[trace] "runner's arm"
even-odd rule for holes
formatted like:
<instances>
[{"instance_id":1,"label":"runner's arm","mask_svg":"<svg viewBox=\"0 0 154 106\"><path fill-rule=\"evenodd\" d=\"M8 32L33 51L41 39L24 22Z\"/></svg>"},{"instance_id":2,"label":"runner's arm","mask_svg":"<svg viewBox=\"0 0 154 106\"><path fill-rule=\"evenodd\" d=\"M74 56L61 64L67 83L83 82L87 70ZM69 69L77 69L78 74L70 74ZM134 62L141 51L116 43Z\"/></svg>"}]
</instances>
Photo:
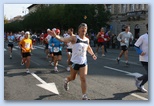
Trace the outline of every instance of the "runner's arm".
<instances>
[{"instance_id":1,"label":"runner's arm","mask_svg":"<svg viewBox=\"0 0 154 106\"><path fill-rule=\"evenodd\" d=\"M89 39L88 41L88 48L87 49L88 53L92 56L95 61L97 58L92 49L90 45L89 44Z\"/></svg>"},{"instance_id":2,"label":"runner's arm","mask_svg":"<svg viewBox=\"0 0 154 106\"><path fill-rule=\"evenodd\" d=\"M74 36L73 36L66 38L61 37L57 35L56 34L54 31L50 31L50 35L54 37L62 42L69 43L67 42L71 42L74 43L75 41Z\"/></svg>"}]
</instances>

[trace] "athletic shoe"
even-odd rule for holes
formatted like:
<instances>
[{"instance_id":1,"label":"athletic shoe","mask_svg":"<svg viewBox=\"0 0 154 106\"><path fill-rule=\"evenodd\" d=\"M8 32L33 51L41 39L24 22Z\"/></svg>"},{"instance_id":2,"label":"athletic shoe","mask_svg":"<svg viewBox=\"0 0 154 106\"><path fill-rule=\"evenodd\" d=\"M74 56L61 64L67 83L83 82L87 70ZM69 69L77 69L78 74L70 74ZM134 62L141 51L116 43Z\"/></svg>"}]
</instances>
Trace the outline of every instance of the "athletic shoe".
<instances>
[{"instance_id":1,"label":"athletic shoe","mask_svg":"<svg viewBox=\"0 0 154 106\"><path fill-rule=\"evenodd\" d=\"M95 53L96 56L99 54Z\"/></svg>"},{"instance_id":2,"label":"athletic shoe","mask_svg":"<svg viewBox=\"0 0 154 106\"><path fill-rule=\"evenodd\" d=\"M64 83L64 88L67 92L69 89L69 83L67 79L68 78L65 78Z\"/></svg>"},{"instance_id":3,"label":"athletic shoe","mask_svg":"<svg viewBox=\"0 0 154 106\"><path fill-rule=\"evenodd\" d=\"M148 91L143 87L145 86L142 86L137 89L139 90L143 93L147 93Z\"/></svg>"},{"instance_id":4,"label":"athletic shoe","mask_svg":"<svg viewBox=\"0 0 154 106\"><path fill-rule=\"evenodd\" d=\"M10 55L10 59L12 59L12 55Z\"/></svg>"},{"instance_id":5,"label":"athletic shoe","mask_svg":"<svg viewBox=\"0 0 154 106\"><path fill-rule=\"evenodd\" d=\"M25 62L21 61L21 65L24 65L24 63Z\"/></svg>"},{"instance_id":6,"label":"athletic shoe","mask_svg":"<svg viewBox=\"0 0 154 106\"><path fill-rule=\"evenodd\" d=\"M117 58L116 60L119 65L119 63L120 59Z\"/></svg>"},{"instance_id":7,"label":"athletic shoe","mask_svg":"<svg viewBox=\"0 0 154 106\"><path fill-rule=\"evenodd\" d=\"M70 71L70 67L67 67L67 71Z\"/></svg>"},{"instance_id":8,"label":"athletic shoe","mask_svg":"<svg viewBox=\"0 0 154 106\"><path fill-rule=\"evenodd\" d=\"M82 100L90 100L85 93L82 97Z\"/></svg>"},{"instance_id":9,"label":"athletic shoe","mask_svg":"<svg viewBox=\"0 0 154 106\"><path fill-rule=\"evenodd\" d=\"M55 72L58 72L58 68L56 66L54 69Z\"/></svg>"},{"instance_id":10,"label":"athletic shoe","mask_svg":"<svg viewBox=\"0 0 154 106\"><path fill-rule=\"evenodd\" d=\"M102 54L102 56L105 56L105 54Z\"/></svg>"},{"instance_id":11,"label":"athletic shoe","mask_svg":"<svg viewBox=\"0 0 154 106\"><path fill-rule=\"evenodd\" d=\"M140 85L142 82L142 80L138 80L138 77L135 77L135 82L136 80L135 84L138 89L140 89Z\"/></svg>"},{"instance_id":12,"label":"athletic shoe","mask_svg":"<svg viewBox=\"0 0 154 106\"><path fill-rule=\"evenodd\" d=\"M26 72L28 75L30 73L29 69L27 69Z\"/></svg>"},{"instance_id":13,"label":"athletic shoe","mask_svg":"<svg viewBox=\"0 0 154 106\"><path fill-rule=\"evenodd\" d=\"M54 66L54 62L51 62L51 65Z\"/></svg>"},{"instance_id":14,"label":"athletic shoe","mask_svg":"<svg viewBox=\"0 0 154 106\"><path fill-rule=\"evenodd\" d=\"M126 65L127 66L131 65L127 62L125 63Z\"/></svg>"}]
</instances>

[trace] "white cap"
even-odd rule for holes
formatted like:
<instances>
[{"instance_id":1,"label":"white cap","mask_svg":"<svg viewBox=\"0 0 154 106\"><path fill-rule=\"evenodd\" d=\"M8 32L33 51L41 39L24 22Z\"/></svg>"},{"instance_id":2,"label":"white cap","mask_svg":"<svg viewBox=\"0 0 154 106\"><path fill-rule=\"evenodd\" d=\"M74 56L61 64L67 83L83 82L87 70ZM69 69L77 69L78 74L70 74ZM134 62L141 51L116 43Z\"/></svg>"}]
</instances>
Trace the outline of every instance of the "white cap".
<instances>
[{"instance_id":1,"label":"white cap","mask_svg":"<svg viewBox=\"0 0 154 106\"><path fill-rule=\"evenodd\" d=\"M30 33L31 32L27 31L24 33L29 35Z\"/></svg>"},{"instance_id":2,"label":"white cap","mask_svg":"<svg viewBox=\"0 0 154 106\"><path fill-rule=\"evenodd\" d=\"M48 31L50 31L49 27L47 30Z\"/></svg>"},{"instance_id":3,"label":"white cap","mask_svg":"<svg viewBox=\"0 0 154 106\"><path fill-rule=\"evenodd\" d=\"M54 31L57 29L55 28L51 29Z\"/></svg>"}]
</instances>

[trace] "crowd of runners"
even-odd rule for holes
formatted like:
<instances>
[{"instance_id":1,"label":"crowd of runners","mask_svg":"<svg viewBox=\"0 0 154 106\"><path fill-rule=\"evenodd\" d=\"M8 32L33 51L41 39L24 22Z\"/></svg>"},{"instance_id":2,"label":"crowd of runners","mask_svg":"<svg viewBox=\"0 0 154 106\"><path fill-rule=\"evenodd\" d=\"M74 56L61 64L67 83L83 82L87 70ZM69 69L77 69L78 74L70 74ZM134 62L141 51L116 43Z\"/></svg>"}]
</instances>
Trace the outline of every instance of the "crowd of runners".
<instances>
[{"instance_id":1,"label":"crowd of runners","mask_svg":"<svg viewBox=\"0 0 154 106\"><path fill-rule=\"evenodd\" d=\"M42 33L38 36L36 33L32 34L28 31L25 32L23 31L16 33L13 34L12 32L8 33L5 33L5 39L8 43L9 58L13 60L12 51L14 44L16 41L18 45L21 50L21 65L25 65L27 74L28 73L30 73L30 64L31 52L36 44L37 43L44 45L45 49L44 48L45 54L45 58L51 58L50 65L54 66L54 70L55 72L59 72L58 67L58 63L62 58L62 50L64 46L67 46L67 69L70 73L70 75L64 79L64 88L67 92L69 89L69 82L76 79L78 72L79 72L81 82L82 98L83 100L87 100L89 99L86 93L87 90L86 77L88 71L87 58L87 51L95 61L97 58L99 49L101 48L102 54L101 54L104 58L106 51L107 53L107 46L111 44L112 48L119 47L116 45L121 45L121 50L119 55L117 56L116 60L119 65L120 59L124 53L125 60L125 64L128 66L129 65L128 56L128 48L130 44L133 40L134 39L132 34L130 31L130 26L126 25L125 27L125 31L122 32L117 35L117 37L114 33L112 36L109 36L110 31L105 32L103 26L97 34L92 33L88 35L87 34L88 27L86 23L81 23L78 28L78 33L74 34L74 29L72 28L68 28L68 29L61 37L61 33L60 29L55 28L49 29L47 29L47 33ZM144 85L148 80L148 33L144 33L146 34L141 35L137 41L135 42L134 47L138 54L139 54L139 58L141 62L147 73L140 77L135 77L136 83L135 83L138 90L145 93L148 92L144 87ZM93 51L91 46L96 46L97 43L97 47L95 52ZM148 23L146 27L148 31ZM117 42L118 40L119 44Z\"/></svg>"}]
</instances>

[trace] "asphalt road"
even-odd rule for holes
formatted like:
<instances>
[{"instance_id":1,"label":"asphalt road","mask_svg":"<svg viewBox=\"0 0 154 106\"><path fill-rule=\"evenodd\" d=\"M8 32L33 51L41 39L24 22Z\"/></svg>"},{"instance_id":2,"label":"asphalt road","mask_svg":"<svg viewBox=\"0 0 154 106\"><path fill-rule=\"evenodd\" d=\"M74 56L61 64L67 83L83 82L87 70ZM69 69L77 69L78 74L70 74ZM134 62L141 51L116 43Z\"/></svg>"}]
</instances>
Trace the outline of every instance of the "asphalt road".
<instances>
[{"instance_id":1,"label":"asphalt road","mask_svg":"<svg viewBox=\"0 0 154 106\"><path fill-rule=\"evenodd\" d=\"M7 43L4 43L4 99L7 100L81 100L81 93L80 80L78 76L76 80L70 82L70 91L65 91L63 87L64 78L70 74L66 71L67 63L67 59L66 50L64 47L62 54L62 61L60 61L58 66L59 72L57 73L54 72L54 67L49 64L50 58L47 60L42 45L37 45L33 51L32 50L31 63L30 68L31 74L27 74L24 66L19 65L21 62L20 49L18 49L16 43L13 52L13 58L9 60L9 54L7 50ZM148 100L150 96L146 93L142 93L136 90L134 75L140 74L144 74L145 72L138 59L136 52L132 49L129 50L129 61L130 65L125 67L124 58L121 59L120 64L117 64L115 60L121 50L113 49L108 49L108 52L105 57L101 57L101 51L99 49L98 58L95 62L89 54L87 55L88 59L88 64L87 87L88 85L87 91L88 97L92 100ZM146 83L144 88L148 89L148 83ZM53 93L52 91L56 91L57 90L59 94ZM41 87L37 84L42 84L43 88ZM94 51L97 48L93 48ZM51 91L47 90L48 89L52 90Z\"/></svg>"}]
</instances>

